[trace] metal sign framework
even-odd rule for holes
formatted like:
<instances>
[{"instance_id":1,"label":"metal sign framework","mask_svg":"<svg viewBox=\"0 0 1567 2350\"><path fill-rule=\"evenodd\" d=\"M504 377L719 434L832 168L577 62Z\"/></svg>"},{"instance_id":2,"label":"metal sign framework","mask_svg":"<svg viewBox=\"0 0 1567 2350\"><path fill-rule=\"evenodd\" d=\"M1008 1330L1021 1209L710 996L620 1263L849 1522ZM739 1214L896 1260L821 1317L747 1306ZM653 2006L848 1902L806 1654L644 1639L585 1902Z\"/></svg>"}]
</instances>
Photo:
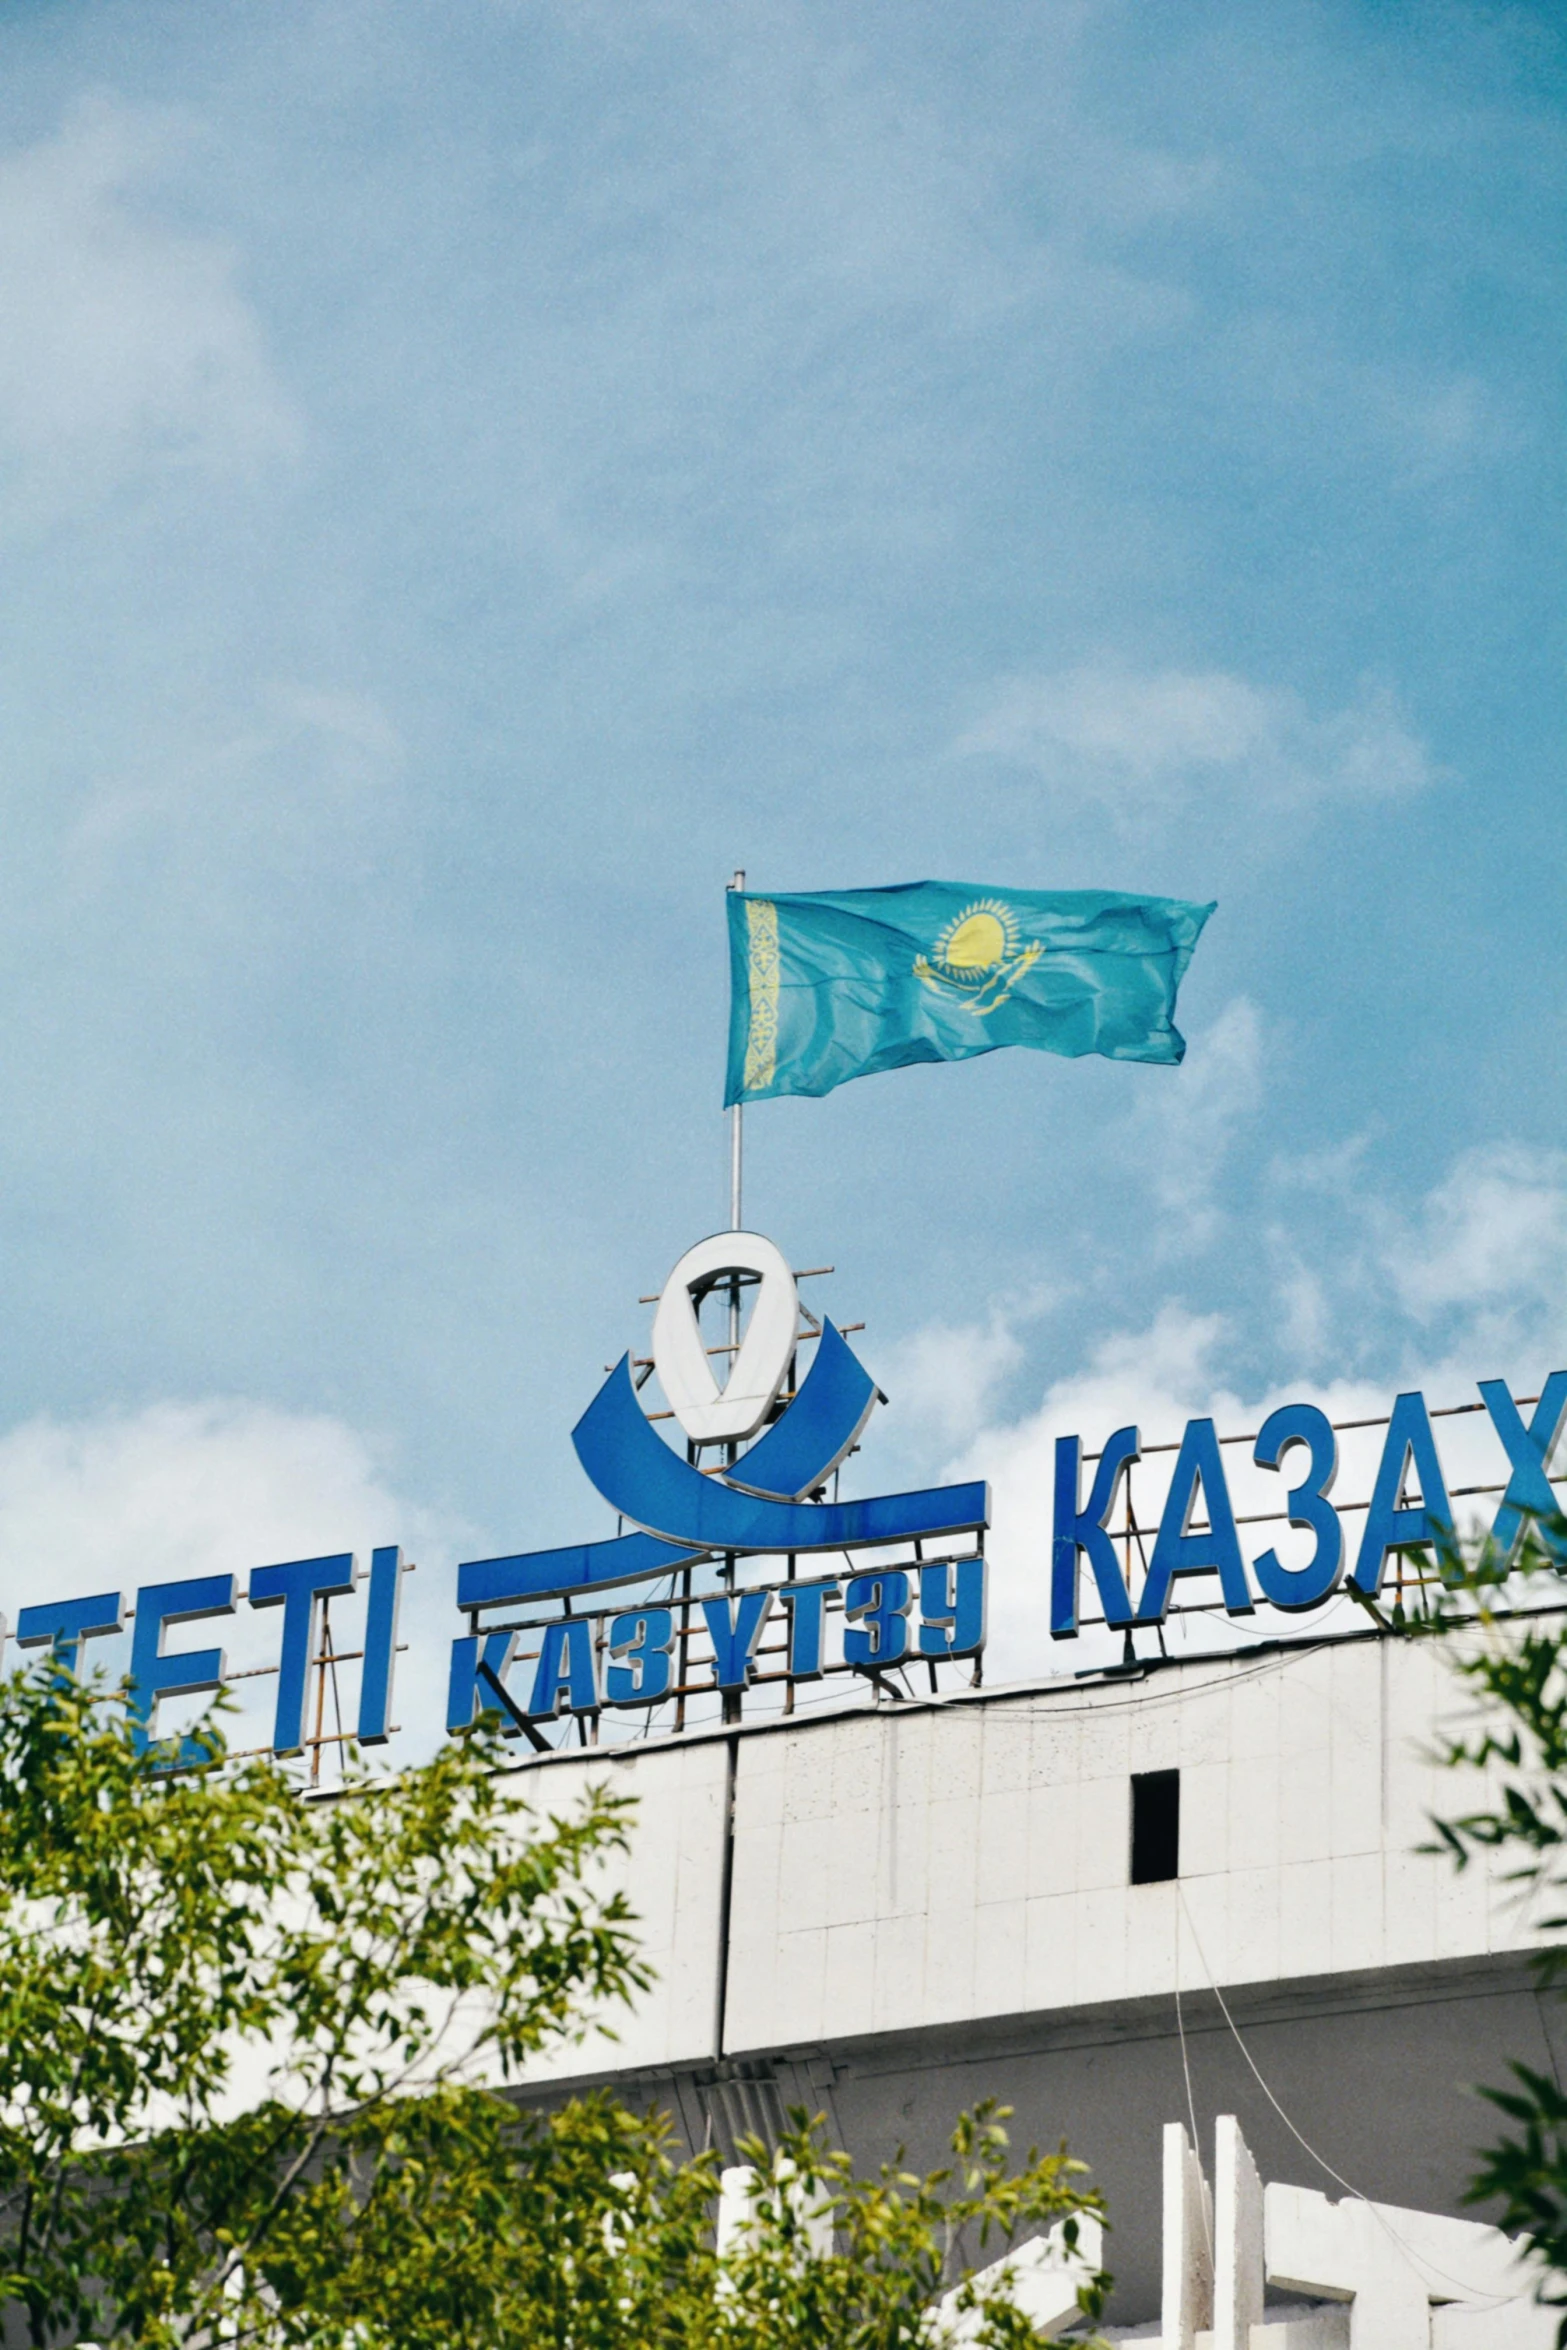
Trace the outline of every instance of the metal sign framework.
<instances>
[{"instance_id":1,"label":"metal sign framework","mask_svg":"<svg viewBox=\"0 0 1567 2350\"><path fill-rule=\"evenodd\" d=\"M500 1713L504 1727L543 1753L573 1739L582 1748L680 1734L697 1721L740 1722L748 1696L761 1700L758 1709L787 1718L795 1713L807 1688L826 1682L859 1680L893 1702L915 1694L914 1675L934 1694L947 1687L978 1688L982 1678L982 1645L956 1658L915 1652L877 1669L828 1652L824 1639L820 1663L808 1674L791 1670L792 1624L776 1631L769 1623L755 1647L744 1688L721 1686L716 1651L703 1603L766 1590L784 1595L827 1583L821 1604L824 1617L842 1629L850 1605L845 1586L866 1575L908 1573L984 1561L984 1527L979 1525L959 1538L904 1539L854 1545L830 1552L711 1553L635 1587L585 1606L568 1593L547 1606L498 1607L467 1609L470 1634L480 1642L479 1705ZM525 1712L503 1675L537 1664L549 1625L573 1617L591 1624L596 1682L601 1687L610 1652L609 1629L616 1617L661 1607L674 1615L673 1668L669 1688L654 1703L625 1709L608 1704L568 1717L562 1737L558 1720ZM757 1284L755 1273L726 1272L713 1297L727 1308L728 1336L705 1352L732 1361L739 1353L744 1292ZM798 1398L803 1382L800 1352L822 1337L823 1320L800 1299L794 1351L771 1419L779 1420ZM687 1464L714 1474L702 1454L717 1451L723 1468L733 1468L739 1448L733 1442L709 1445L686 1441ZM630 1369L639 1395L655 1373L653 1357L633 1354ZM501 1671L484 1659L488 1644L499 1636L509 1643ZM626 1739L606 1741L603 1732L617 1714L626 1723ZM801 1269L796 1282L829 1276L836 1268L827 1265ZM672 1409L647 1413L650 1423L674 1420ZM840 1336L864 1329L856 1322L840 1325ZM831 1498L837 1500L838 1473L829 1479ZM637 1302L658 1305L657 1293Z\"/></svg>"},{"instance_id":2,"label":"metal sign framework","mask_svg":"<svg viewBox=\"0 0 1567 2350\"><path fill-rule=\"evenodd\" d=\"M701 1604L703 1596L726 1596L772 1583L765 1559L718 1556L707 1563L705 1575L690 1567L660 1583L657 1603L672 1607L677 1621L675 1674L665 1700L628 1725L628 1743L711 1723L741 1721L747 1696L754 1691L767 1711L786 1718L797 1712L806 1684L841 1678L866 1682L875 1701L911 1699L957 1687L976 1688L982 1681L982 1652L951 1661L907 1655L878 1671L835 1658L808 1676L789 1670L790 1642L785 1633L761 1640L746 1690L720 1690ZM1123 1476L1111 1529L1134 1600L1147 1576L1160 1496L1151 1511L1139 1515L1136 1463ZM528 1609L483 1627L514 1636L517 1663L536 1659L550 1616ZM556 1745L544 1732L557 1724L527 1717L493 1676L487 1691L511 1726L541 1752ZM879 1566L946 1564L960 1555L950 1542L879 1546ZM1385 1603L1403 1604L1434 1577L1402 1551L1391 1560ZM1168 1604L1171 1616L1211 1619L1228 1615L1222 1596L1186 1596L1184 1591ZM1332 1421L1335 1436L1362 1436L1389 1428L1392 1411ZM1451 1485L1450 1500L1498 1500L1507 1489L1504 1477ZM1239 1528L1288 1526L1288 1508L1235 1511ZM1125 1630L1123 1662L1136 1662L1135 1632L1152 1633L1162 1654L1168 1654L1164 1623L1159 1620ZM1431 1407L1433 1420L1482 1418L1487 1406L1477 1402ZM605 1713L578 1714L576 1744L598 1745ZM596 1658L603 1659L612 1606L591 1609ZM1371 1494L1334 1502L1342 1517L1363 1518L1371 1503ZM1140 1462L1180 1453L1179 1439L1143 1445ZM1255 1447L1256 1429L1219 1436L1226 1448ZM850 1576L868 1572L864 1550L842 1552ZM826 1598L827 1611L841 1620L845 1614L845 1594L836 1588ZM984 1559L984 1532L979 1528L960 1554ZM795 1582L800 1562L792 1555L783 1560L782 1589ZM1107 1629L1102 1611L1083 1616L1083 1630ZM644 1384L653 1367L644 1358L637 1366ZM1538 1403L1538 1395L1517 1398L1521 1410ZM785 1401L797 1391L792 1366ZM1401 1488L1400 1507L1416 1498ZM480 1629L477 1609L469 1617L475 1632ZM1085 1467L1102 1455L1085 1451Z\"/></svg>"},{"instance_id":3,"label":"metal sign framework","mask_svg":"<svg viewBox=\"0 0 1567 2350\"><path fill-rule=\"evenodd\" d=\"M308 1758L307 1784L313 1790L321 1785L323 1760L330 1749L340 1750L359 1743L357 1730L345 1726L345 1705L338 1677L339 1667L357 1663L363 1666L367 1653L363 1645L340 1647L334 1641L331 1619L331 1598L322 1598L317 1608L312 1650L308 1662L308 1689L307 1712L311 1727L301 1740L301 1750ZM276 1663L237 1668L224 1674L224 1688L246 1681L278 1678L281 1667ZM229 1759L238 1760L272 1755L276 1749L271 1744L229 1749ZM409 1641L395 1638L391 1653L397 1658L408 1653ZM399 1571L405 1576L418 1571L415 1560L402 1560ZM400 1735L400 1724L390 1724L386 1736ZM329 1710L335 1727L326 1727Z\"/></svg>"},{"instance_id":4,"label":"metal sign framework","mask_svg":"<svg viewBox=\"0 0 1567 2350\"><path fill-rule=\"evenodd\" d=\"M779 1583L761 1576L741 1583L722 1560L709 1589L694 1588L698 1568L683 1568L652 1595L639 1594L639 1605L668 1607L676 1617L674 1678L663 1698L624 1715L632 1740L679 1733L694 1725L690 1718L699 1700L718 1705L717 1719L736 1724L750 1692L782 1691L782 1704L767 1708L787 1718L795 1713L804 1689L848 1675L895 1701L917 1694L909 1675L923 1672L933 1695L948 1686L979 1687L982 1680L982 1651L953 1660L909 1655L878 1669L827 1656L813 1674L790 1672L788 1634L758 1642L745 1691L722 1688L717 1678L715 1650L701 1606L704 1597L725 1598L746 1590L783 1589L800 1581L797 1557L790 1555ZM551 1718L526 1715L491 1667L481 1662L477 1672L503 1722L541 1752L553 1751ZM477 1609L470 1614L485 1636L513 1635L514 1643L508 1663L526 1667L539 1659L544 1631L561 1616L516 1615L479 1627ZM976 1531L971 1547L958 1554L944 1547L939 1559L930 1555L936 1544L897 1545L915 1553L909 1560L877 1560L883 1568L957 1565L962 1557L983 1559L983 1533ZM607 1628L620 1609L576 1610L593 1628L595 1658L601 1673L609 1652ZM579 1746L599 1746L603 1722L615 1709L607 1707L574 1715ZM828 1591L823 1604L827 1618L842 1622L846 1609L842 1589ZM876 1570L863 1564L868 1548L845 1554L847 1580ZM570 1598L561 1603L567 1616L573 1613Z\"/></svg>"},{"instance_id":5,"label":"metal sign framework","mask_svg":"<svg viewBox=\"0 0 1567 2350\"><path fill-rule=\"evenodd\" d=\"M1120 1522L1111 1532L1120 1549L1127 1586L1135 1600L1148 1576L1149 1544L1157 1533L1158 1516L1138 1518L1135 1489L1138 1461L1131 1461L1123 1474L1117 1506ZM1394 1552L1389 1585L1395 1605L1439 1578L1423 1570L1408 1553ZM1215 1617L1228 1615L1222 1598L1191 1598L1171 1595L1170 1615ZM1506 1478L1449 1487L1450 1501L1500 1499L1507 1489ZM1336 1437L1389 1428L1392 1411L1330 1422ZM1234 1512L1236 1527L1289 1525L1288 1509ZM1432 1420L1486 1416L1485 1402L1428 1407ZM1125 1630L1127 1662L1133 1660L1133 1634L1138 1630L1156 1632L1161 1655L1167 1653L1162 1622L1131 1626ZM1364 1517L1372 1501L1369 1493L1359 1500L1333 1500L1340 1517ZM1180 1440L1142 1445L1139 1460L1180 1453ZM1255 1447L1258 1430L1218 1436L1220 1447ZM1081 1617L1084 1630L1108 1628L1102 1611ZM1415 1500L1407 1490L1408 1465L1398 1499L1400 1508ZM1541 1402L1539 1394L1516 1398L1520 1412ZM1097 1463L1103 1454L1084 1450L1084 1466ZM1550 1477L1553 1487L1567 1483L1566 1475ZM1202 1522L1194 1522L1193 1532L1209 1530Z\"/></svg>"},{"instance_id":6,"label":"metal sign framework","mask_svg":"<svg viewBox=\"0 0 1567 2350\"><path fill-rule=\"evenodd\" d=\"M636 1582L576 1591L540 1589L536 1598L459 1601L476 1659L472 1682L478 1705L539 1753L636 1743L761 1716L790 1718L815 1695L840 1701L858 1681L874 1702L894 1703L980 1687L983 1678L984 1612L970 1613L967 1646L907 1622L900 1652L876 1663L853 1633L866 1585L901 1579L904 1618L919 1593L921 1618L940 1611L966 1571L981 1589L987 1572L984 1525L966 1532L854 1542L832 1551L690 1551L676 1564ZM1155 1461L1173 1462L1183 1446L1175 1439L1145 1444L1125 1467L1107 1525L1134 1608L1149 1579L1152 1548L1167 1495ZM364 1649L334 1639L331 1598L320 1598L309 1644L307 1712L300 1726L311 1786L320 1785L325 1755L355 1742L340 1695L339 1668L362 1659ZM665 1684L651 1700L612 1697L613 1628L650 1611L667 1611L672 1627ZM594 1701L535 1713L523 1701L553 1626L581 1625L591 1645ZM719 1603L727 1623L742 1600L764 1593L782 1602L747 1649L745 1672L724 1682L707 1603ZM1185 1619L1230 1618L1231 1646L1254 1638L1213 1584L1200 1580L1169 1591L1168 1614ZM800 1355L833 1328L800 1300L794 1347L770 1420L776 1423L797 1401L806 1379ZM728 1336L705 1352L733 1360L741 1345L743 1293L757 1277L737 1270L713 1284L711 1305L727 1312ZM1081 1616L1082 1631L1122 1631L1121 1666L1137 1663L1139 1630L1168 1655L1164 1616L1109 1626L1101 1605ZM1418 1556L1397 1550L1390 1556L1383 1605L1405 1605L1434 1577ZM1248 1508L1241 1463L1230 1473L1237 1530L1290 1525L1288 1507ZM686 1440L685 1467L709 1476L736 1467L737 1444ZM822 1634L803 1671L797 1668L795 1601L810 1593ZM1370 1440L1392 1424L1397 1409L1331 1421L1334 1437ZM1509 1489L1502 1475L1449 1485L1451 1503L1497 1501ZM1478 1401L1430 1407L1432 1421L1484 1423L1488 1404ZM1260 1438L1256 1429L1217 1435L1219 1447L1252 1453ZM1370 1492L1332 1504L1342 1518L1363 1520L1374 1500ZM654 1374L653 1360L630 1357L631 1380L639 1396ZM277 1664L236 1669L230 1683L278 1676ZM1418 1507L1406 1460L1397 1506ZM837 1470L810 1497L837 1503ZM1042 1531L1033 1571L1046 1580L1048 1545ZM801 1281L829 1276L835 1268L819 1265L794 1277ZM1101 1462L1113 1442L1081 1456L1085 1468ZM1532 1394L1515 1399L1521 1412L1543 1400ZM657 1410L647 1420L670 1421L676 1413ZM1117 1670L1107 1658L1088 1671ZM1197 1516L1190 1532L1212 1531Z\"/></svg>"},{"instance_id":7,"label":"metal sign framework","mask_svg":"<svg viewBox=\"0 0 1567 2350\"><path fill-rule=\"evenodd\" d=\"M526 1717L509 1689L481 1666L485 1697L513 1731L542 1753L570 1743L587 1748L677 1734L715 1719L740 1721L748 1696L756 1700L754 1711L790 1718L813 1686L862 1682L876 1699L894 1701L983 1683L983 1651L955 1660L910 1655L878 1672L826 1654L818 1673L799 1677L788 1670L790 1643L786 1627L763 1632L746 1692L720 1690L702 1599L767 1587L786 1589L802 1575L816 1581L841 1556L846 1577L866 1572L866 1561L911 1568L985 1555L983 1528L963 1545L910 1542L811 1557L784 1554L778 1561L715 1555L637 1591L637 1605L669 1605L676 1618L673 1678L665 1699L636 1713L620 1712L625 1739L603 1739L613 1708L556 1720ZM346 1726L338 1670L361 1659L362 1648L335 1644L328 1599L320 1607L310 1666L310 1730L304 1740L310 1785L320 1785L325 1754L354 1742ZM1134 1599L1146 1578L1159 1506L1138 1513L1138 1472L1148 1495L1147 1461L1179 1453L1179 1440L1148 1443L1122 1479L1113 1534ZM570 1596L547 1610L523 1607L481 1624L483 1609L468 1611L472 1631L512 1636L510 1663L523 1672L537 1660L547 1624L575 1611ZM625 1594L608 1594L593 1609L577 1609L593 1626L596 1665L603 1672L609 1623L628 1604ZM1390 1564L1388 1598L1404 1603L1433 1578L1402 1552ZM1223 1598L1182 1595L1171 1597L1171 1616L1225 1618ZM1506 1490L1501 1477L1451 1486L1452 1501L1496 1501ZM1336 1435L1361 1435L1388 1428L1390 1412L1332 1421ZM1433 1421L1481 1418L1486 1406L1478 1402L1430 1407ZM1288 1512L1236 1510L1241 1528L1286 1526ZM1135 1633L1153 1634L1161 1654L1168 1653L1162 1622L1125 1631L1125 1662L1135 1661ZM841 1631L846 1605L841 1587L826 1593L824 1613ZM278 1666L272 1663L233 1671L229 1683L276 1677ZM1251 1449L1255 1430L1219 1435L1221 1447ZM801 1346L819 1334L821 1320L802 1306ZM1344 1516L1364 1516L1370 1494L1334 1504ZM1103 1613L1084 1612L1083 1631L1106 1629ZM799 1381L794 1363L781 1402L792 1402ZM639 1388L651 1376L651 1361L636 1359ZM809 1269L800 1279L831 1274L826 1266ZM1516 1399L1524 1411L1540 1400L1532 1395ZM1102 1456L1085 1450L1085 1467ZM733 1339L713 1352L729 1353Z\"/></svg>"}]
</instances>

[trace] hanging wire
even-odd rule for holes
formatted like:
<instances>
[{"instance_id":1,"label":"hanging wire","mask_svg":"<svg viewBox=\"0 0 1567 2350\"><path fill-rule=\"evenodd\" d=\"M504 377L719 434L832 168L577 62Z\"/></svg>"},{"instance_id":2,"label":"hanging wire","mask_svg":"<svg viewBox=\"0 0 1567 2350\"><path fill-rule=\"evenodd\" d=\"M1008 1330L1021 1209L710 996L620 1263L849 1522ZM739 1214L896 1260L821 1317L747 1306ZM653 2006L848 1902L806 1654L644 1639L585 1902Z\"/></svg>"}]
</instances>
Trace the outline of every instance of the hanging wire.
<instances>
[{"instance_id":1,"label":"hanging wire","mask_svg":"<svg viewBox=\"0 0 1567 2350\"><path fill-rule=\"evenodd\" d=\"M1470 2307L1492 2309L1508 2306L1514 2296L1474 2296L1473 2284L1446 2271L1408 2245L1389 2224L1381 2207L1355 2187L1317 2152L1284 2109L1260 2071L1235 2022L1209 1963L1187 1901L1184 1886L1178 1883L1181 1909L1190 1930L1209 1988L1213 1991L1228 2027L1242 2055L1267 2100L1285 2126L1313 2162L1353 2200L1365 2206L1391 2243L1411 2265L1436 2281L1457 2287ZM1177 2014L1179 2019L1179 1992L1177 1988ZM1186 2048L1182 2034L1183 2062Z\"/></svg>"},{"instance_id":2,"label":"hanging wire","mask_svg":"<svg viewBox=\"0 0 1567 2350\"><path fill-rule=\"evenodd\" d=\"M1192 2147L1199 2174L1198 2202L1211 2273L1215 2265L1214 2245L1210 2223L1207 2193L1203 2190L1201 2145L1196 2117L1194 2096L1182 2010L1182 2002L1179 1978L1179 1935L1177 1935L1175 2005L1189 2117L1192 2134Z\"/></svg>"}]
</instances>

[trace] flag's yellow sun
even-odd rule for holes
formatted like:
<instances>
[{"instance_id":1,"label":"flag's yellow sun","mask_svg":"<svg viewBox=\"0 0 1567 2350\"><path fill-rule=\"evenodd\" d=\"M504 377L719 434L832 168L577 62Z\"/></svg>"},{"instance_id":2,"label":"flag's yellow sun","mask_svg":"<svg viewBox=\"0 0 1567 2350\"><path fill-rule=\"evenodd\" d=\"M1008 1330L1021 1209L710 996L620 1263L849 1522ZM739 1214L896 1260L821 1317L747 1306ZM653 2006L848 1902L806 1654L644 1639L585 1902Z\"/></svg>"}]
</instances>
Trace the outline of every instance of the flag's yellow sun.
<instances>
[{"instance_id":1,"label":"flag's yellow sun","mask_svg":"<svg viewBox=\"0 0 1567 2350\"><path fill-rule=\"evenodd\" d=\"M1002 924L992 912L982 910L970 914L957 924L945 945L943 960L953 967L978 970L991 968L1002 959L1006 946L1006 935Z\"/></svg>"},{"instance_id":2,"label":"flag's yellow sun","mask_svg":"<svg viewBox=\"0 0 1567 2350\"><path fill-rule=\"evenodd\" d=\"M964 905L938 937L932 957L916 956L913 967L916 978L939 995L945 991L948 1002L960 1001L968 1012L983 1018L1009 999L1015 986L1044 951L1036 941L1023 946L1014 909L1003 899L989 897Z\"/></svg>"},{"instance_id":3,"label":"flag's yellow sun","mask_svg":"<svg viewBox=\"0 0 1567 2350\"><path fill-rule=\"evenodd\" d=\"M1004 901L993 899L969 903L955 918L937 942L937 961L950 972L976 974L994 970L1018 948L1016 919Z\"/></svg>"}]
</instances>

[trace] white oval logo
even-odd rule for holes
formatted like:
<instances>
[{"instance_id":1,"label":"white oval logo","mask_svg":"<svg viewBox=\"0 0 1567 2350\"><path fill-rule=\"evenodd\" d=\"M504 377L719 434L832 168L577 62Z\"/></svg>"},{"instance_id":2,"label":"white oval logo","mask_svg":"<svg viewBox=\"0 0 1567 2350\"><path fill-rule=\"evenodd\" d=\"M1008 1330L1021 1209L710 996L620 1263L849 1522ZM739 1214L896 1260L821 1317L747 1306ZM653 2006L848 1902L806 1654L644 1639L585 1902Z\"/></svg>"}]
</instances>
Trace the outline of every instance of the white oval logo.
<instances>
[{"instance_id":1,"label":"white oval logo","mask_svg":"<svg viewBox=\"0 0 1567 2350\"><path fill-rule=\"evenodd\" d=\"M777 1245L757 1234L729 1231L703 1240L683 1255L665 1283L654 1318L652 1346L655 1364L666 1398L686 1435L695 1442L740 1441L759 1430L781 1388L796 1341L798 1310L794 1276ZM723 1388L714 1373L713 1362L701 1332L698 1313L701 1300L735 1273L760 1282L751 1317Z\"/></svg>"}]
</instances>

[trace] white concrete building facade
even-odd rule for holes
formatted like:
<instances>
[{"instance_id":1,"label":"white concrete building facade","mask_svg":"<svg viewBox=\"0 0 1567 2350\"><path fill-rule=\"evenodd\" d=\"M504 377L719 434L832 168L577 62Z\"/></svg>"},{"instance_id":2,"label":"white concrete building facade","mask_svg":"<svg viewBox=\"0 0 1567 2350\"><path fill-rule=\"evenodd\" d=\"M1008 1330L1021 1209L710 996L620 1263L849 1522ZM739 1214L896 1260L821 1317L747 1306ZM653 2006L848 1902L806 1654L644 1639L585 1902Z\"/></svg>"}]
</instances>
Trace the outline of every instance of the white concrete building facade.
<instances>
[{"instance_id":1,"label":"white concrete building facade","mask_svg":"<svg viewBox=\"0 0 1567 2350\"><path fill-rule=\"evenodd\" d=\"M957 2110L989 2095L1014 2107L1013 2139L1081 2154L1109 2199L1117 2324L1156 2324L1162 2307L1163 2128L1194 2115L1203 2167L1212 2177L1216 2118L1234 2116L1266 2181L1341 2198L1317 2159L1375 2204L1453 2216L1496 2117L1473 2093L1516 2058L1567 2077L1567 2014L1538 1993L1530 1964L1539 1937L1498 1876L1427 1851L1433 1815L1472 1808L1476 1786L1438 1765L1433 1749L1469 1707L1443 1646L1373 1636L1295 1641L1138 1671L763 1721L625 1749L545 1756L521 1767L552 1811L592 1779L637 1797L632 1849L622 1874L657 1982L632 2012L537 2069L537 2094L610 2078L634 2101L663 2104L693 2146L775 2128L789 2105L826 2112L834 2134L867 2166L903 2147L916 2165L936 2164ZM1133 1781L1174 1773L1179 1835L1156 1881L1132 1882Z\"/></svg>"}]
</instances>

